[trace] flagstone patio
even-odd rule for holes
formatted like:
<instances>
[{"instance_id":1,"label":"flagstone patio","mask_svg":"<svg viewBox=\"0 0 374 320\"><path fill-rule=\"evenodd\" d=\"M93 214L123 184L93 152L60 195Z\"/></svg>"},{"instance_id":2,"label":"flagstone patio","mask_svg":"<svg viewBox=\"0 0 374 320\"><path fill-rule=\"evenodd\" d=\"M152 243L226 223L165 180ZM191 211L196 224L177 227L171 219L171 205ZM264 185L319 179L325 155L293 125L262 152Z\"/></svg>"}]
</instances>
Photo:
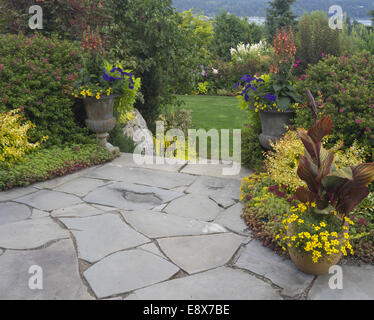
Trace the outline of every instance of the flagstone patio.
<instances>
[{"instance_id":1,"label":"flagstone patio","mask_svg":"<svg viewBox=\"0 0 374 320\"><path fill-rule=\"evenodd\" d=\"M111 163L83 170L77 173L27 187L0 193L0 299L216 299L220 300L243 299L374 299L374 265L353 266L343 265L344 290L330 290L328 284L330 275L315 277L299 272L290 261L273 253L251 237L251 233L240 217L242 205L239 201L240 179L251 172L244 170L237 176L222 176L222 169L230 164L209 164L205 166L192 164L182 165L136 165L129 154L124 154ZM30 268L35 264L43 269L43 290L29 288Z\"/></svg>"}]
</instances>

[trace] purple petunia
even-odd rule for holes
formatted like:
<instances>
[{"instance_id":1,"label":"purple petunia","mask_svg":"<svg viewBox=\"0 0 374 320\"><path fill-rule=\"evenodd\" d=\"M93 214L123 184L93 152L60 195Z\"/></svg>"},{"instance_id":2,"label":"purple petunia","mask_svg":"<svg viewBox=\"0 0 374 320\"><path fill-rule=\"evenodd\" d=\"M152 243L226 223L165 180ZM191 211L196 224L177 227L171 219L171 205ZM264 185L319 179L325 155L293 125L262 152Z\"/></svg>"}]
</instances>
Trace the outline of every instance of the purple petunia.
<instances>
[{"instance_id":1,"label":"purple petunia","mask_svg":"<svg viewBox=\"0 0 374 320\"><path fill-rule=\"evenodd\" d=\"M274 95L271 94L267 94L263 97L273 102L275 102L277 99L278 98Z\"/></svg>"}]
</instances>

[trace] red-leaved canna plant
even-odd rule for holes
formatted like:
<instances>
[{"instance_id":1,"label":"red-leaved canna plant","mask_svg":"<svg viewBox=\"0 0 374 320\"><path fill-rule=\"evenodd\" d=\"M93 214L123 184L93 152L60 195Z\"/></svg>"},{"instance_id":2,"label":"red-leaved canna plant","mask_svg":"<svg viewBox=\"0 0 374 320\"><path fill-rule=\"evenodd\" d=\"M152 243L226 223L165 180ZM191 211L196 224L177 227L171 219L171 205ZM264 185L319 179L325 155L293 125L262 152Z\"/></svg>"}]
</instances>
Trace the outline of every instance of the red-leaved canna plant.
<instances>
[{"instance_id":1,"label":"red-leaved canna plant","mask_svg":"<svg viewBox=\"0 0 374 320\"><path fill-rule=\"evenodd\" d=\"M316 207L312 209L315 214L329 214L336 211L340 214L342 218L347 217L351 211L367 197L369 193L368 185L374 180L374 162L366 163L337 170L334 164L334 149L328 150L324 149L322 145L322 139L326 136L331 134L333 130L333 123L329 115L317 120L317 105L309 89L307 92L311 102L311 108L314 119L314 126L307 131L299 128L298 133L305 147L305 154L299 159L298 175L302 180L306 182L308 188L300 187L296 193L297 199L304 203L310 202L316 202Z\"/></svg>"}]
</instances>

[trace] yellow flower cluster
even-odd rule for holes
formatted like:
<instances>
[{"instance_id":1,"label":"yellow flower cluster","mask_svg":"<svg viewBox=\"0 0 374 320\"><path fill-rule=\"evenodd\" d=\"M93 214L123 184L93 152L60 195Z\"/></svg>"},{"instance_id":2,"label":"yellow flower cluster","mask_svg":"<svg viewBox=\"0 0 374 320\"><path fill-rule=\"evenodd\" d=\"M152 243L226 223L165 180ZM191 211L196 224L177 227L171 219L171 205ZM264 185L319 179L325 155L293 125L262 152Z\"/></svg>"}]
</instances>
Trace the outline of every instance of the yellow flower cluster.
<instances>
[{"instance_id":1,"label":"yellow flower cluster","mask_svg":"<svg viewBox=\"0 0 374 320\"><path fill-rule=\"evenodd\" d=\"M77 93L73 93L72 95L76 98L77 98L81 95L83 98L96 96L95 97L99 100L101 96L101 95L106 94L108 97L111 93L112 88L108 88L105 92L103 89L96 91L96 93L91 91L90 89L85 89L82 87L81 86L79 94Z\"/></svg>"},{"instance_id":2,"label":"yellow flower cluster","mask_svg":"<svg viewBox=\"0 0 374 320\"><path fill-rule=\"evenodd\" d=\"M264 110L270 109L271 110L275 110L279 112L281 112L281 110L279 107L278 108L276 103L271 103L269 100L270 104L262 103L261 104L260 97L256 96L258 97L255 97L256 102L254 104L254 111L257 112ZM296 109L299 105L299 103L296 103L291 106L291 109Z\"/></svg>"},{"instance_id":3,"label":"yellow flower cluster","mask_svg":"<svg viewBox=\"0 0 374 320\"><path fill-rule=\"evenodd\" d=\"M252 174L254 175L247 176L242 179L242 183L240 189L241 193L240 197L240 201L242 201L246 195L250 193L251 190L258 181L268 176L266 173L261 173L259 174Z\"/></svg>"},{"instance_id":4,"label":"yellow flower cluster","mask_svg":"<svg viewBox=\"0 0 374 320\"><path fill-rule=\"evenodd\" d=\"M351 245L349 239L348 227L344 224L343 229L343 234L341 235L334 231L330 232L325 229L329 226L324 221L320 222L319 225L312 224L307 226L305 225L305 229L314 230L310 232L305 231L299 232L295 232L296 227L306 224L304 220L301 216L307 209L308 206L314 207L316 203L309 203L308 205L300 204L296 207L291 207L291 214L286 216L286 218L282 220L283 228L276 236L276 240L280 240L282 244L282 248L285 252L286 248L295 248L304 251L310 254L314 263L318 263L319 260L325 257L329 260L331 255L341 253L346 256L348 249L352 255L354 253ZM346 224L354 225L353 221L346 217L344 219Z\"/></svg>"}]
</instances>

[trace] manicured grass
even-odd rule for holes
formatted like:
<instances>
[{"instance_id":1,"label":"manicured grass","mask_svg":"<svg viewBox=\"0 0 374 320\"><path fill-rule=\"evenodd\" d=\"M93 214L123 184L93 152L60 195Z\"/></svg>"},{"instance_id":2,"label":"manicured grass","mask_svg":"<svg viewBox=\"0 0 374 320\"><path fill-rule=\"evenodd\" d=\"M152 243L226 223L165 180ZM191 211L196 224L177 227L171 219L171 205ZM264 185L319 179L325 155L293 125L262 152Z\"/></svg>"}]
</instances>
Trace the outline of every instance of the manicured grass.
<instances>
[{"instance_id":1,"label":"manicured grass","mask_svg":"<svg viewBox=\"0 0 374 320\"><path fill-rule=\"evenodd\" d=\"M208 130L213 128L220 129L241 129L244 123L248 121L248 113L245 111L238 108L238 100L236 97L214 96L179 96L179 98L185 102L184 108L192 111L192 121L194 129L204 129Z\"/></svg>"},{"instance_id":2,"label":"manicured grass","mask_svg":"<svg viewBox=\"0 0 374 320\"><path fill-rule=\"evenodd\" d=\"M237 97L213 96L179 96L180 99L185 102L184 108L191 111L193 129L206 129L204 130L216 129L220 131L222 129L230 129L230 156L232 152L232 129L242 129L244 124L248 122L248 112L243 110L239 109L238 105L239 103ZM209 138L208 143L208 158L211 154L210 149L211 142Z\"/></svg>"}]
</instances>

